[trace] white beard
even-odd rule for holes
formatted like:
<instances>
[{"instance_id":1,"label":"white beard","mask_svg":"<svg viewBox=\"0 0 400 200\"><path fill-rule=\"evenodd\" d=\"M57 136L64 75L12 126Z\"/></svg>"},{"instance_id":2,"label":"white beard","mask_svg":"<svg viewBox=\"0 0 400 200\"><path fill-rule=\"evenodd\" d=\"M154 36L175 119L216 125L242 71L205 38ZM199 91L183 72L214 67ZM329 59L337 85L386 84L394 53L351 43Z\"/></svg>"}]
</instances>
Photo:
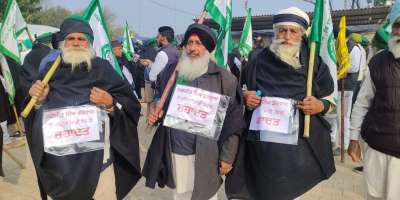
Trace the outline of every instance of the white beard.
<instances>
[{"instance_id":1,"label":"white beard","mask_svg":"<svg viewBox=\"0 0 400 200\"><path fill-rule=\"evenodd\" d=\"M281 60L286 63L293 67L296 70L301 68L301 64L299 59L299 55L301 44L301 42L295 43L285 44L281 43L286 40L281 39L274 39L269 47L272 52Z\"/></svg>"},{"instance_id":2,"label":"white beard","mask_svg":"<svg viewBox=\"0 0 400 200\"><path fill-rule=\"evenodd\" d=\"M211 54L207 51L202 57L194 59L188 56L185 49L183 49L182 54L178 63L177 68L179 71L179 76L183 78L185 80L190 82L197 78L206 73L208 69L208 65L211 59Z\"/></svg>"},{"instance_id":3,"label":"white beard","mask_svg":"<svg viewBox=\"0 0 400 200\"><path fill-rule=\"evenodd\" d=\"M90 71L92 67L92 63L91 61L95 56L95 52L91 44L89 48L75 47L65 47L65 41L61 41L59 45L60 51L61 49L62 56L64 63L69 64L71 64L73 72L77 67L82 66L86 66L88 71ZM87 64L85 65L80 65L82 64Z\"/></svg>"},{"instance_id":4,"label":"white beard","mask_svg":"<svg viewBox=\"0 0 400 200\"><path fill-rule=\"evenodd\" d=\"M395 59L399 59L400 57L400 36L392 36L388 42L388 48L391 53L392 53L395 58Z\"/></svg>"}]
</instances>

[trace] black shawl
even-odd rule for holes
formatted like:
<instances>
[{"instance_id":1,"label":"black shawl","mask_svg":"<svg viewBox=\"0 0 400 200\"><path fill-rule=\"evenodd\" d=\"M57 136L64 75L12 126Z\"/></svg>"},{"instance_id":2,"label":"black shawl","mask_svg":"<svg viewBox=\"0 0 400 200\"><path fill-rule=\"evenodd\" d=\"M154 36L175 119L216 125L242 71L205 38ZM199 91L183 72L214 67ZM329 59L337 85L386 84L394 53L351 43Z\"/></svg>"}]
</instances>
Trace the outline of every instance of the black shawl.
<instances>
[{"instance_id":1,"label":"black shawl","mask_svg":"<svg viewBox=\"0 0 400 200\"><path fill-rule=\"evenodd\" d=\"M250 199L275 199L280 200L293 199L303 194L308 190L321 181L328 178L334 173L335 169L330 138L330 126L319 114L311 117L310 132L310 138L306 139L302 137L303 133L304 118L304 114L300 111L300 125L298 146L258 141L259 137L259 131L247 131L246 141L242 141L239 154L242 162L237 166L235 179L240 182L247 185L248 192L250 193ZM301 46L300 59L303 68L296 70L281 60L267 48L260 52L248 65L244 77L248 90L261 90L263 96L271 96L303 100L306 95L306 85L309 54L309 49L305 43ZM313 96L320 98L330 95L333 91L333 81L329 73L329 69L318 56L315 58L313 88ZM252 110L246 110L245 117L249 127L252 114ZM247 188L237 188L242 192L233 197L246 197Z\"/></svg>"},{"instance_id":2,"label":"black shawl","mask_svg":"<svg viewBox=\"0 0 400 200\"><path fill-rule=\"evenodd\" d=\"M122 109L116 109L110 116L110 134L111 156L113 159L114 170L116 182L117 198L122 199L132 188L141 177L139 156L137 128L140 112L140 104L131 91L128 84L115 72L109 62L99 58L92 59L92 69L89 71L83 68L76 69L71 74L71 66L62 63L59 67L49 83L50 87L50 92L46 101L41 108L31 113L28 119L26 119L28 127L27 139L38 177L46 193L54 199L66 200L81 199L91 199L96 189L101 170L103 157L103 151L98 151L59 157L44 153L41 124L43 109L89 104L89 96L91 87L98 87L109 92L113 97L115 101L122 105ZM47 69L38 76L41 80ZM49 62L47 68L53 63Z\"/></svg>"}]
</instances>

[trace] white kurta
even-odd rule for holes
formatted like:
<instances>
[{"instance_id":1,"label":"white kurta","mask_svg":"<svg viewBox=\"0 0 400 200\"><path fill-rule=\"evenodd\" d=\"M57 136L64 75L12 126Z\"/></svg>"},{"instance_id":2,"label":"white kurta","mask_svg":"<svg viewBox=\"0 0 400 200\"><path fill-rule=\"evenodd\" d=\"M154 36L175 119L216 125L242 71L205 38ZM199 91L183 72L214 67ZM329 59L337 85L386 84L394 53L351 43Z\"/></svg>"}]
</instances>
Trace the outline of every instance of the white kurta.
<instances>
[{"instance_id":1,"label":"white kurta","mask_svg":"<svg viewBox=\"0 0 400 200\"><path fill-rule=\"evenodd\" d=\"M369 196L368 199L377 199L396 200L400 199L400 159L377 151L366 145L364 156L364 171L363 169L365 185ZM351 117L351 140L360 140L360 132L363 121L374 98L376 89L371 79L369 71L368 71L359 93L356 101L354 105Z\"/></svg>"},{"instance_id":2,"label":"white kurta","mask_svg":"<svg viewBox=\"0 0 400 200\"><path fill-rule=\"evenodd\" d=\"M193 188L194 190L195 168L195 155L181 155L173 153L172 154L173 171L176 188L173 195L174 200L190 200L192 196ZM211 200L217 200L217 194L215 194L212 198L208 199Z\"/></svg>"}]
</instances>

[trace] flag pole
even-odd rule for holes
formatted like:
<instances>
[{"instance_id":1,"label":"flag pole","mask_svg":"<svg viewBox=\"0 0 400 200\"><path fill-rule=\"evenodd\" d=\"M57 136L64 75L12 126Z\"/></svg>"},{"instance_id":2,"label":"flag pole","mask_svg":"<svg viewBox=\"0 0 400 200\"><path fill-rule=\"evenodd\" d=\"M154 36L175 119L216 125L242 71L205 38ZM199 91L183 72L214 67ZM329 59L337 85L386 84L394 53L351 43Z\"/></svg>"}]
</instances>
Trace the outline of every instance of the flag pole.
<instances>
[{"instance_id":1,"label":"flag pole","mask_svg":"<svg viewBox=\"0 0 400 200\"><path fill-rule=\"evenodd\" d=\"M53 76L61 61L61 56L58 56L54 63L52 65L48 72L46 74L42 81L43 84L47 85L51 78ZM39 99L35 96L32 96L32 97L29 102L24 109L21 114L22 117L27 118L27 117L30 113L32 109L36 104L38 100Z\"/></svg>"},{"instance_id":2,"label":"flag pole","mask_svg":"<svg viewBox=\"0 0 400 200\"><path fill-rule=\"evenodd\" d=\"M25 29L29 38L33 44L34 40L27 26Z\"/></svg>"},{"instance_id":3,"label":"flag pole","mask_svg":"<svg viewBox=\"0 0 400 200\"><path fill-rule=\"evenodd\" d=\"M25 167L22 163L21 161L20 161L13 155L12 154L8 149L3 147L2 151L6 153L10 158L12 160L22 169L25 169Z\"/></svg>"},{"instance_id":4,"label":"flag pole","mask_svg":"<svg viewBox=\"0 0 400 200\"><path fill-rule=\"evenodd\" d=\"M208 14L206 10L202 11L202 12L198 18L197 23L199 24L203 24L205 19L206 18Z\"/></svg>"},{"instance_id":5,"label":"flag pole","mask_svg":"<svg viewBox=\"0 0 400 200\"><path fill-rule=\"evenodd\" d=\"M344 91L345 79L343 78L341 82L341 115L340 121L341 120L340 132L341 150L341 157L340 162L343 163L344 163L344 153L345 155L344 146L344 109L345 111L344 106L345 106L344 99L345 98Z\"/></svg>"},{"instance_id":6,"label":"flag pole","mask_svg":"<svg viewBox=\"0 0 400 200\"><path fill-rule=\"evenodd\" d=\"M163 92L159 102L156 106L153 111L150 110L150 112L153 112L156 116L159 116L163 109L168 97L171 90L176 81L176 77L178 69L177 67L169 79ZM197 22L198 24L202 24L208 13L205 9L200 15L198 18ZM177 65L178 67L178 64Z\"/></svg>"},{"instance_id":7,"label":"flag pole","mask_svg":"<svg viewBox=\"0 0 400 200\"><path fill-rule=\"evenodd\" d=\"M311 45L310 49L309 64L308 68L307 85L307 89L306 96L312 96L312 85L313 79L314 63L316 46L316 42L312 42ZM303 137L308 138L309 138L310 132L310 124L311 116L309 115L305 115L304 124L304 130Z\"/></svg>"},{"instance_id":8,"label":"flag pole","mask_svg":"<svg viewBox=\"0 0 400 200\"><path fill-rule=\"evenodd\" d=\"M21 135L24 135L25 134L25 130L22 128L19 118L18 112L17 112L15 104L13 106L14 116L15 114L17 128Z\"/></svg>"}]
</instances>

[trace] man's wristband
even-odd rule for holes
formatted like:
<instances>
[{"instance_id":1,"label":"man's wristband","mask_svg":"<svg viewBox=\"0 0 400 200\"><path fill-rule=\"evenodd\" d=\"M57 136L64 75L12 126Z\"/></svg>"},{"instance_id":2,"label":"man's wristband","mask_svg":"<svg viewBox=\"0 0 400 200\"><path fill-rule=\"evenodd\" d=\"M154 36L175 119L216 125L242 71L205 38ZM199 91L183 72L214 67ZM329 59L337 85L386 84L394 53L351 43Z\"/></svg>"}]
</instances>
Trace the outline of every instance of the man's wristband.
<instances>
[{"instance_id":1,"label":"man's wristband","mask_svg":"<svg viewBox=\"0 0 400 200\"><path fill-rule=\"evenodd\" d=\"M320 114L324 115L325 114L329 111L331 103L327 100L325 99L320 99L320 100L323 104L324 108L322 112Z\"/></svg>"}]
</instances>

